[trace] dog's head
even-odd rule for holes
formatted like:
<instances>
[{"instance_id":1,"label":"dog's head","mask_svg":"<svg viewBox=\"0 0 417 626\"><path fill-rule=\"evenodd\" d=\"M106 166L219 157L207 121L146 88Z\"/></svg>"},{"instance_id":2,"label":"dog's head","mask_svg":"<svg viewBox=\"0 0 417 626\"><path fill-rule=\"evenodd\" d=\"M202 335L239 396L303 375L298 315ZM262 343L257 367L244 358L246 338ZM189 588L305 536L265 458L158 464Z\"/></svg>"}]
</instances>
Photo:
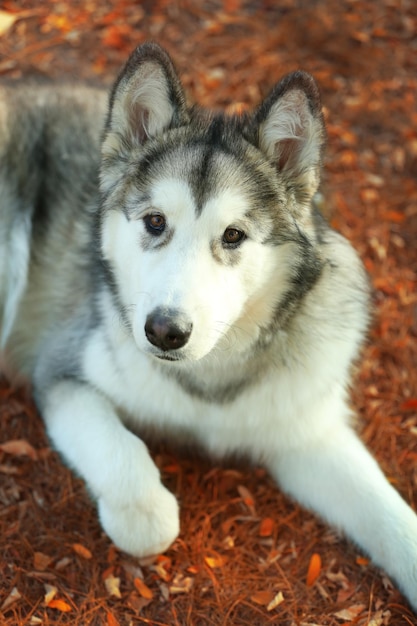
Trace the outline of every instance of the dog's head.
<instances>
[{"instance_id":1,"label":"dog's head","mask_svg":"<svg viewBox=\"0 0 417 626\"><path fill-rule=\"evenodd\" d=\"M102 152L101 181L102 204L101 223L101 255L111 275L115 296L139 349L166 360L199 359L211 352L215 346L225 349L233 342L243 345L255 341L274 318L282 300L295 287L301 289L300 263L310 248L314 232L311 199L318 187L324 129L317 87L309 75L297 71L283 79L253 114L240 116L212 114L186 106L182 87L168 55L156 44L145 44L134 51L113 88Z\"/></svg>"}]
</instances>

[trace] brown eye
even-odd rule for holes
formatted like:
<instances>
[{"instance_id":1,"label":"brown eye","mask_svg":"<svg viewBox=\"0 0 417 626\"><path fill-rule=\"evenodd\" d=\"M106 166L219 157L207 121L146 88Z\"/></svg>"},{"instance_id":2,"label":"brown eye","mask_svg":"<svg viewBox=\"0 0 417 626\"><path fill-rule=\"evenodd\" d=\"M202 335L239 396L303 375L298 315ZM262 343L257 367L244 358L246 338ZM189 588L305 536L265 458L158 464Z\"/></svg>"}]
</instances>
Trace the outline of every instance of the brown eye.
<instances>
[{"instance_id":1,"label":"brown eye","mask_svg":"<svg viewBox=\"0 0 417 626\"><path fill-rule=\"evenodd\" d=\"M233 228L227 228L224 232L222 241L226 246L231 247L236 247L243 241L245 237L245 233L239 229Z\"/></svg>"},{"instance_id":2,"label":"brown eye","mask_svg":"<svg viewBox=\"0 0 417 626\"><path fill-rule=\"evenodd\" d=\"M166 225L166 221L164 216L160 214L149 214L144 217L144 223L147 230L151 235L158 236L162 234L165 229Z\"/></svg>"}]
</instances>

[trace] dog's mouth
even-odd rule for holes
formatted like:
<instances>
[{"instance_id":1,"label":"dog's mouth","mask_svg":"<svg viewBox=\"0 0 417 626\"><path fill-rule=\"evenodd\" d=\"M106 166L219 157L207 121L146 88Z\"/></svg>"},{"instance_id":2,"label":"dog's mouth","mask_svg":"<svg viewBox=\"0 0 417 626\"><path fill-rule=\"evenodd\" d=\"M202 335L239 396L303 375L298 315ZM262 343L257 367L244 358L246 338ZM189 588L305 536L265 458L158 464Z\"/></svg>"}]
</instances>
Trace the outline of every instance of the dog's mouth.
<instances>
[{"instance_id":1,"label":"dog's mouth","mask_svg":"<svg viewBox=\"0 0 417 626\"><path fill-rule=\"evenodd\" d=\"M153 356L159 360L169 362L177 362L183 360L183 356L182 358L181 355L167 352L151 352L152 356Z\"/></svg>"}]
</instances>

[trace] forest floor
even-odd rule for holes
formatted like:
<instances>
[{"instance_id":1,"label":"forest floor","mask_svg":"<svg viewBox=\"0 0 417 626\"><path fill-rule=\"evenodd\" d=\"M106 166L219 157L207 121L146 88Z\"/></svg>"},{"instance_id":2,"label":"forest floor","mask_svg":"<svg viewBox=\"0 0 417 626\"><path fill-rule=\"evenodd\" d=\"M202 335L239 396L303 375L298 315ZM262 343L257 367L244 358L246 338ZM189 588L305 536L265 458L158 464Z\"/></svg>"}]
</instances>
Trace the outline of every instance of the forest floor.
<instances>
[{"instance_id":1,"label":"forest floor","mask_svg":"<svg viewBox=\"0 0 417 626\"><path fill-rule=\"evenodd\" d=\"M4 0L0 6L0 72L2 79L12 81L30 76L110 84L135 45L152 38L169 49L192 99L204 105L236 110L255 106L282 75L299 67L312 73L320 84L328 133L328 145L323 174L324 211L334 227L350 239L363 258L374 288L374 322L356 378L352 398L362 437L402 496L417 509L417 6L414 0L297 0L209 0L205 1L61 0ZM83 485L49 447L42 422L28 392L12 388L3 380L0 389L0 624L5 626L64 625L236 626L274 624L285 626L411 626L417 621L395 586L350 543L279 492L262 468L231 465L213 467L206 458L183 457L164 447L151 450L165 482L181 501L181 535L169 551L155 560L139 562L116 549L101 530L94 507Z\"/></svg>"}]
</instances>

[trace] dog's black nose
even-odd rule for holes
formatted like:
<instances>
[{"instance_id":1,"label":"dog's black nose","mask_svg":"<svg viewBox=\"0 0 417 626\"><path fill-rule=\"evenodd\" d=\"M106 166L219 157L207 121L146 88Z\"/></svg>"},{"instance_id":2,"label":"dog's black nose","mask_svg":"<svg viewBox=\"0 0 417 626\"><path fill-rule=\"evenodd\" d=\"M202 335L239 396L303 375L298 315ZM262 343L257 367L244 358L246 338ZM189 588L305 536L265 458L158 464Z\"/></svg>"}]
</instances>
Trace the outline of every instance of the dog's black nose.
<instances>
[{"instance_id":1,"label":"dog's black nose","mask_svg":"<svg viewBox=\"0 0 417 626\"><path fill-rule=\"evenodd\" d=\"M145 333L148 340L151 344L165 351L174 350L181 348L188 342L192 329L192 323L188 320L177 310L158 308L148 315L145 325Z\"/></svg>"}]
</instances>

